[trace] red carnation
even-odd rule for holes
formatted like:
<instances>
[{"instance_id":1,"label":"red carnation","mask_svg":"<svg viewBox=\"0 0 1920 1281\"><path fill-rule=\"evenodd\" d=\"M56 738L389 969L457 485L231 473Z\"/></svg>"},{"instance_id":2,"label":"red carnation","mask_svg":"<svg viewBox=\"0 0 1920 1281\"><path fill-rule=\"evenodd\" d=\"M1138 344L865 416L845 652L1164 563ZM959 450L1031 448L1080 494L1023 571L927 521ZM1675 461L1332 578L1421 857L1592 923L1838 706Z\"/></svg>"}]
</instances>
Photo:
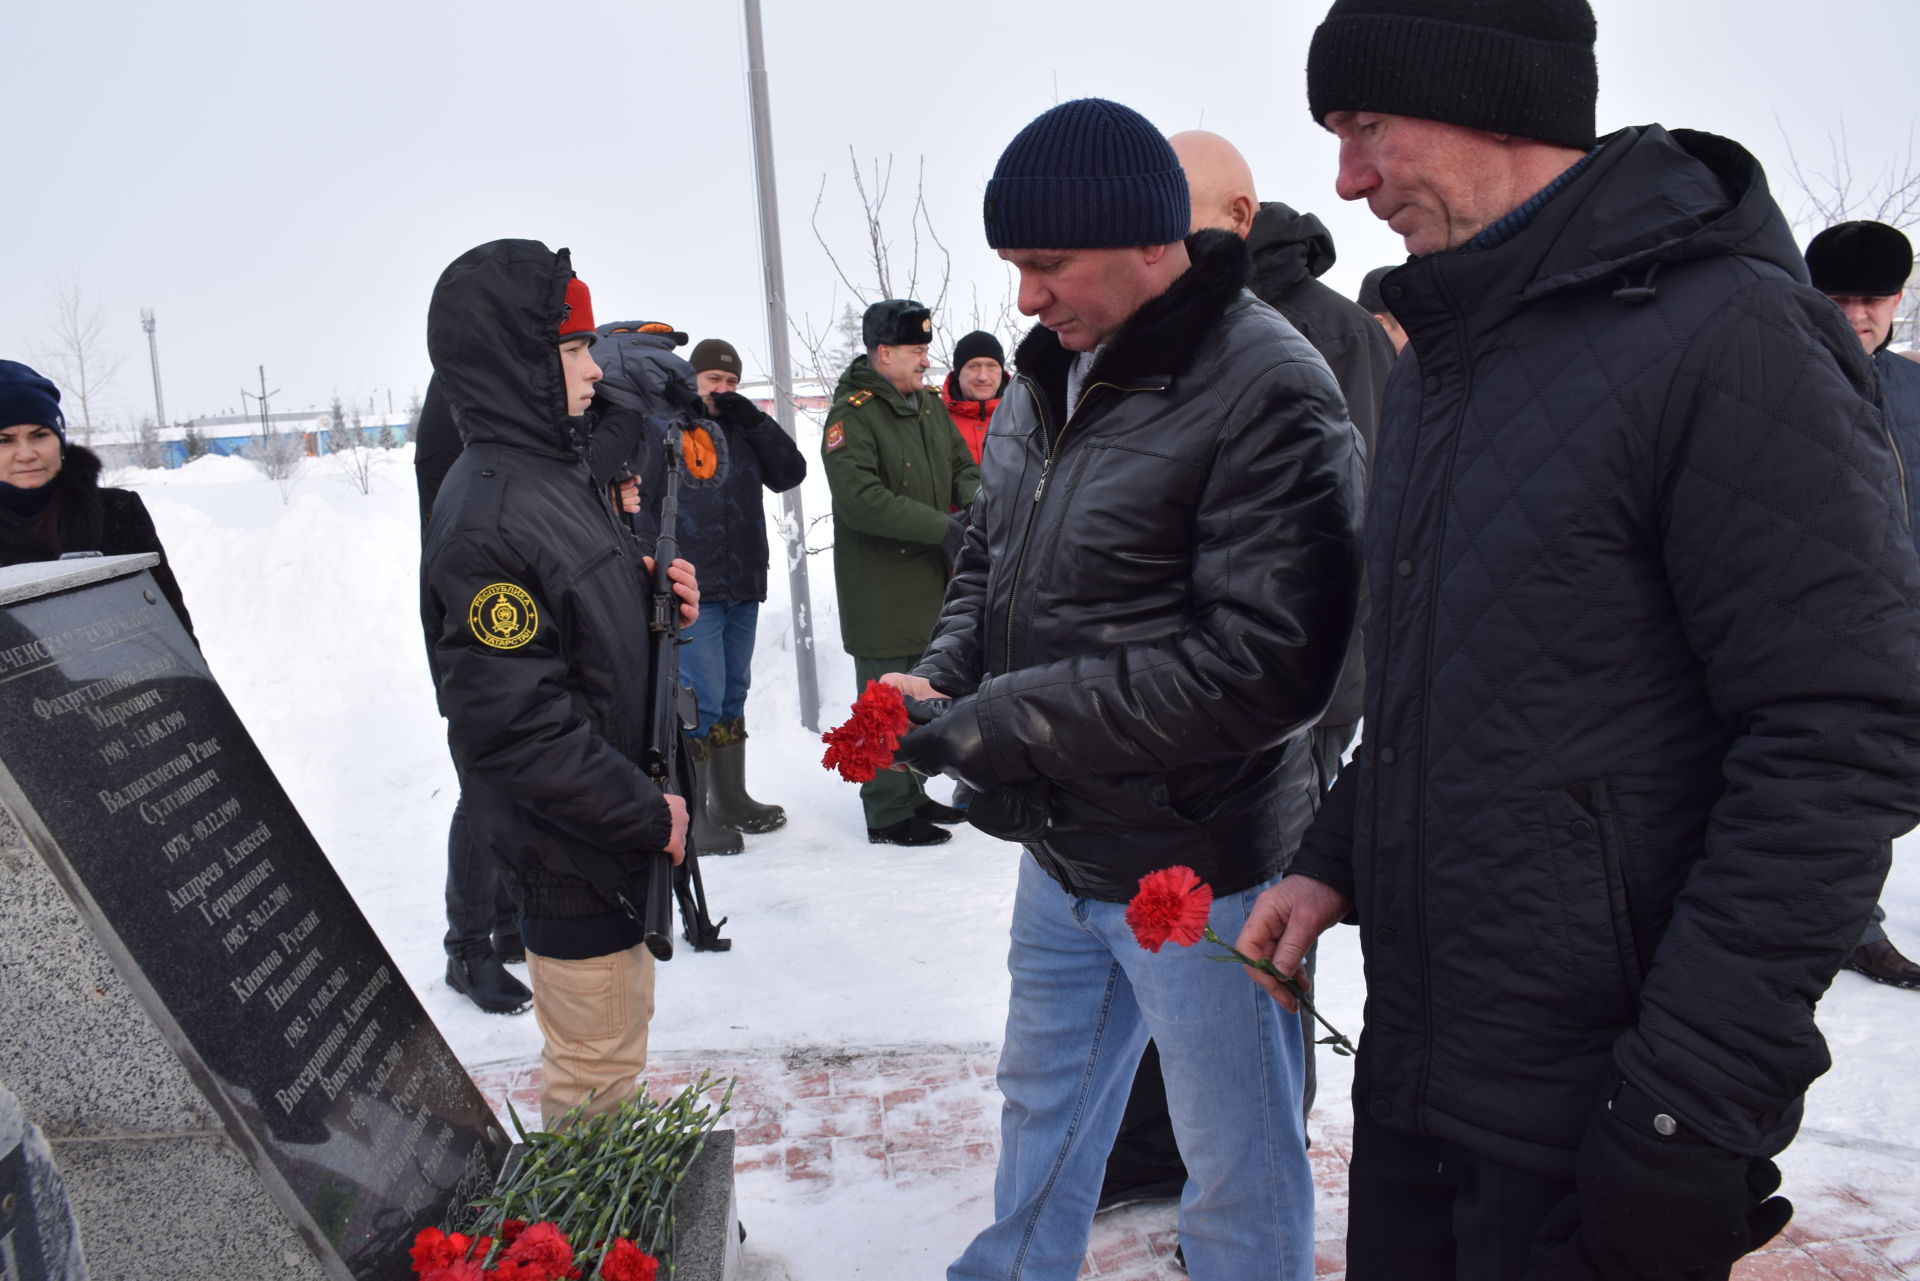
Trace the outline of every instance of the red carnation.
<instances>
[{"instance_id":1,"label":"red carnation","mask_svg":"<svg viewBox=\"0 0 1920 1281\"><path fill-rule=\"evenodd\" d=\"M656 1281L658 1264L656 1259L642 1251L632 1241L620 1238L602 1260L599 1274L603 1281Z\"/></svg>"},{"instance_id":2,"label":"red carnation","mask_svg":"<svg viewBox=\"0 0 1920 1281\"><path fill-rule=\"evenodd\" d=\"M1189 947L1203 939L1213 898L1212 890L1191 868L1176 865L1148 874L1140 879L1138 892L1128 906L1126 919L1141 947L1156 953L1167 942Z\"/></svg>"},{"instance_id":3,"label":"red carnation","mask_svg":"<svg viewBox=\"0 0 1920 1281\"><path fill-rule=\"evenodd\" d=\"M483 1272L480 1259L457 1259L423 1274L422 1281L485 1281L489 1274Z\"/></svg>"},{"instance_id":4,"label":"red carnation","mask_svg":"<svg viewBox=\"0 0 1920 1281\"><path fill-rule=\"evenodd\" d=\"M525 1228L507 1250L495 1272L500 1276L531 1281L557 1281L565 1277L572 1265L573 1252L565 1237L554 1223L539 1222Z\"/></svg>"},{"instance_id":5,"label":"red carnation","mask_svg":"<svg viewBox=\"0 0 1920 1281\"><path fill-rule=\"evenodd\" d=\"M863 783L871 781L877 771L890 765L900 739L909 729L909 720L901 694L895 687L871 680L851 709L852 715L848 721L821 736L828 749L821 760L824 768L837 770L846 781Z\"/></svg>"},{"instance_id":6,"label":"red carnation","mask_svg":"<svg viewBox=\"0 0 1920 1281\"><path fill-rule=\"evenodd\" d=\"M500 1229L500 1239L505 1246L512 1246L527 1226L526 1221L518 1219L507 1219L502 1222Z\"/></svg>"},{"instance_id":7,"label":"red carnation","mask_svg":"<svg viewBox=\"0 0 1920 1281\"><path fill-rule=\"evenodd\" d=\"M436 1227L426 1227L418 1233L410 1252L414 1272L423 1276L431 1270L445 1267L463 1259L471 1252L473 1239L462 1233L447 1234Z\"/></svg>"}]
</instances>

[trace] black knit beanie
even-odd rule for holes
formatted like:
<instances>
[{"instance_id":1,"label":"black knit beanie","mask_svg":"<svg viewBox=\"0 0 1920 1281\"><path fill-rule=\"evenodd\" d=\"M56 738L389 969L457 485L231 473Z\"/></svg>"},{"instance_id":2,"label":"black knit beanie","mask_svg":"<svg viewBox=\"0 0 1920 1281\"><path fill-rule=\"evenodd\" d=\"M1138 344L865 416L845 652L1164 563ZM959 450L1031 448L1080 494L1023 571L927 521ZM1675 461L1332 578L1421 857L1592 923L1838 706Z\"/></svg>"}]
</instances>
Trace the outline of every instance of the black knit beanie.
<instances>
[{"instance_id":1,"label":"black knit beanie","mask_svg":"<svg viewBox=\"0 0 1920 1281\"><path fill-rule=\"evenodd\" d=\"M1089 98L1065 102L1038 116L1004 150L986 190L983 210L987 242L991 248L1046 249L1116 248L1167 244L1184 239L1190 227L1190 202L1185 172L1165 137L1137 112L1109 100Z\"/></svg>"},{"instance_id":2,"label":"black knit beanie","mask_svg":"<svg viewBox=\"0 0 1920 1281\"><path fill-rule=\"evenodd\" d=\"M952 365L955 370L963 369L971 360L987 356L1004 367L1006 363L1003 346L995 336L984 331L974 331L960 338L954 345Z\"/></svg>"},{"instance_id":3,"label":"black knit beanie","mask_svg":"<svg viewBox=\"0 0 1920 1281\"><path fill-rule=\"evenodd\" d=\"M1881 222L1860 220L1841 223L1824 230L1809 243L1805 255L1813 288L1831 296L1856 297L1886 297L1903 292L1914 265L1913 245L1901 231Z\"/></svg>"},{"instance_id":4,"label":"black knit beanie","mask_svg":"<svg viewBox=\"0 0 1920 1281\"><path fill-rule=\"evenodd\" d=\"M48 427L65 439L65 422L59 407L60 392L54 383L24 363L0 359L0 428L32 424Z\"/></svg>"},{"instance_id":5,"label":"black knit beanie","mask_svg":"<svg viewBox=\"0 0 1920 1281\"><path fill-rule=\"evenodd\" d=\"M1308 66L1308 92L1312 117L1321 124L1332 111L1376 112L1441 122L1585 150L1594 146L1597 82L1595 21L1588 0L1336 0L1312 38Z\"/></svg>"}]
</instances>

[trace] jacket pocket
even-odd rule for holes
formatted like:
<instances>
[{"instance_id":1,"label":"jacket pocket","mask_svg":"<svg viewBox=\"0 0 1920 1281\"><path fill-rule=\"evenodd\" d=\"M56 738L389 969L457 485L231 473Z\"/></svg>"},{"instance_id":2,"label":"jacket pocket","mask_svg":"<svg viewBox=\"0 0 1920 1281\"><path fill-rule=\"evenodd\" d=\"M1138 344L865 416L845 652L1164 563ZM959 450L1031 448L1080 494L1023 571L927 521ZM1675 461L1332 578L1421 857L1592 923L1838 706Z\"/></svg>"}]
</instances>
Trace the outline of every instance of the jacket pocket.
<instances>
[{"instance_id":1,"label":"jacket pocket","mask_svg":"<svg viewBox=\"0 0 1920 1281\"><path fill-rule=\"evenodd\" d=\"M1626 870L1624 841L1609 789L1604 780L1571 785L1564 791L1578 813L1569 825L1577 840L1589 831L1604 879L1607 913L1613 945L1621 972L1631 992L1637 994L1645 978L1646 962L1634 922L1633 894Z\"/></svg>"},{"instance_id":2,"label":"jacket pocket","mask_svg":"<svg viewBox=\"0 0 1920 1281\"><path fill-rule=\"evenodd\" d=\"M619 548L611 542L593 550L583 556L567 569L567 576L571 584L578 585L586 582L595 575L604 571L610 563L619 557Z\"/></svg>"}]
</instances>

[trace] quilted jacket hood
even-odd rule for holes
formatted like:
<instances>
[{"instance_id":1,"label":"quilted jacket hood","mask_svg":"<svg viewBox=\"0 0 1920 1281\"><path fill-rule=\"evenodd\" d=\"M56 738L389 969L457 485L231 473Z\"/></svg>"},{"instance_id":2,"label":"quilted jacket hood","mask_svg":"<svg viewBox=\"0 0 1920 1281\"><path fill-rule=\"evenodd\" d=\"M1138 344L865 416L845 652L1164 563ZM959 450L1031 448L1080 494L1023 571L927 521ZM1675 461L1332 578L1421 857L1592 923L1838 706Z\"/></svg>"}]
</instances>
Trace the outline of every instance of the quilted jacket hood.
<instances>
[{"instance_id":1,"label":"quilted jacket hood","mask_svg":"<svg viewBox=\"0 0 1920 1281\"><path fill-rule=\"evenodd\" d=\"M565 290L573 275L568 250L552 251L535 240L498 240L466 252L447 267L434 288L428 315L428 351L463 440L469 445L484 442L508 444L557 457L570 457L579 451L574 426L567 413L564 377L555 339L566 308Z\"/></svg>"},{"instance_id":2,"label":"quilted jacket hood","mask_svg":"<svg viewBox=\"0 0 1920 1281\"><path fill-rule=\"evenodd\" d=\"M1316 215L1299 213L1281 202L1263 202L1255 216L1247 241L1253 272L1251 286L1261 298L1292 289L1304 280L1319 278L1337 262L1332 235Z\"/></svg>"},{"instance_id":3,"label":"quilted jacket hood","mask_svg":"<svg viewBox=\"0 0 1920 1281\"><path fill-rule=\"evenodd\" d=\"M1737 142L1703 132L1650 125L1622 130L1606 138L1588 168L1538 214L1538 222L1562 224L1554 235L1528 238L1549 247L1540 256L1502 256L1501 270L1483 271L1489 251L1461 250L1429 257L1445 264L1450 283L1460 282L1467 292L1460 302L1472 311L1476 293L1489 298L1510 292L1523 303L1605 281L1625 290L1656 283L1661 270L1681 263L1733 254L1770 263L1803 283L1807 278L1804 260L1772 196L1759 162ZM1383 280L1389 303L1407 267Z\"/></svg>"}]
</instances>

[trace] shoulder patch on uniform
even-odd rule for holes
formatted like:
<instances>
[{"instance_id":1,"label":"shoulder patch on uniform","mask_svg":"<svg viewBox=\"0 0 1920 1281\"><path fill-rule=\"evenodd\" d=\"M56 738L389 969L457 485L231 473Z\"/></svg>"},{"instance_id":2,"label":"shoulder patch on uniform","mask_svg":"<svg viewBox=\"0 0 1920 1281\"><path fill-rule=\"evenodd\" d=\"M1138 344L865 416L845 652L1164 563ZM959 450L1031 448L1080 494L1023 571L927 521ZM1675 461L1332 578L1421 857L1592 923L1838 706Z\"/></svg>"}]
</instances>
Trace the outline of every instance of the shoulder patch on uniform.
<instances>
[{"instance_id":1,"label":"shoulder patch on uniform","mask_svg":"<svg viewBox=\"0 0 1920 1281\"><path fill-rule=\"evenodd\" d=\"M848 405L855 407L859 407L871 400L874 394L871 390L864 389L851 393L848 398Z\"/></svg>"},{"instance_id":2,"label":"shoulder patch on uniform","mask_svg":"<svg viewBox=\"0 0 1920 1281\"><path fill-rule=\"evenodd\" d=\"M469 608L469 625L477 640L492 648L506 650L517 649L533 639L539 628L539 614L533 598L520 587L509 583L494 583L483 588L476 594Z\"/></svg>"},{"instance_id":3,"label":"shoulder patch on uniform","mask_svg":"<svg viewBox=\"0 0 1920 1281\"><path fill-rule=\"evenodd\" d=\"M845 434L843 422L835 422L828 427L824 439L824 446L826 450L831 451L839 448L845 444Z\"/></svg>"}]
</instances>

